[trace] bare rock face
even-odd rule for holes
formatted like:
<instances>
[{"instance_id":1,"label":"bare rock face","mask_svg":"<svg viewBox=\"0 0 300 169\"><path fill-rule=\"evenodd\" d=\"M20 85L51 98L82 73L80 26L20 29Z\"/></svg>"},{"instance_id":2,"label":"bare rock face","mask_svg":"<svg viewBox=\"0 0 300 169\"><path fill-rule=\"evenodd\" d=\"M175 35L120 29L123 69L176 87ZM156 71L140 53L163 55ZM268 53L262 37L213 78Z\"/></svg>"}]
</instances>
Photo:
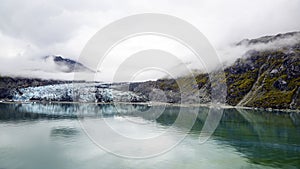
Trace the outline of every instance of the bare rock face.
<instances>
[{"instance_id":1,"label":"bare rock face","mask_svg":"<svg viewBox=\"0 0 300 169\"><path fill-rule=\"evenodd\" d=\"M275 88L281 90L281 91L289 89L288 88L288 83L284 80L281 78L280 78L276 80L273 85Z\"/></svg>"}]
</instances>

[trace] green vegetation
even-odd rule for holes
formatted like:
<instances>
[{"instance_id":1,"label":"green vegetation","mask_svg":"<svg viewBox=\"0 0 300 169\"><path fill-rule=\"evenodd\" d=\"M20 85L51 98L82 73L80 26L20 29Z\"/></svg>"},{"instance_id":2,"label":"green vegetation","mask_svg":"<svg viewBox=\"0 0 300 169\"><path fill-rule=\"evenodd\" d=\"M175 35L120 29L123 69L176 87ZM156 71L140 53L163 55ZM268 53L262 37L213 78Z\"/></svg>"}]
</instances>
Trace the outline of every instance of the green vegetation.
<instances>
[{"instance_id":1,"label":"green vegetation","mask_svg":"<svg viewBox=\"0 0 300 169\"><path fill-rule=\"evenodd\" d=\"M261 107L280 108L288 108L290 103L291 103L293 94L294 94L295 90L291 91L269 91L264 93L260 96L257 97L247 104L247 106L256 107Z\"/></svg>"},{"instance_id":2,"label":"green vegetation","mask_svg":"<svg viewBox=\"0 0 300 169\"><path fill-rule=\"evenodd\" d=\"M165 91L166 90L179 91L179 87L177 83L174 79L161 79L157 81L156 84L158 88Z\"/></svg>"},{"instance_id":3,"label":"green vegetation","mask_svg":"<svg viewBox=\"0 0 300 169\"><path fill-rule=\"evenodd\" d=\"M294 70L290 70L295 66L289 65L283 66L285 62L289 61L288 59L292 60L294 58L292 57L287 58L283 51L272 51L268 52L265 52L262 54L270 56L266 63L268 63L268 66L265 71L260 77L256 85L261 87L259 91L256 95L257 96L252 98L246 105L252 107L259 107L280 108L290 108L290 105L297 90L300 85L300 77L292 77L290 72ZM300 62L291 62L295 65L300 65ZM278 70L274 72L276 73L271 73L273 70ZM278 84L280 84L279 86L278 88Z\"/></svg>"},{"instance_id":4,"label":"green vegetation","mask_svg":"<svg viewBox=\"0 0 300 169\"><path fill-rule=\"evenodd\" d=\"M198 88L200 89L201 88L206 84L209 82L209 78L208 74L197 74L199 75L195 76L196 83L198 84Z\"/></svg>"},{"instance_id":5,"label":"green vegetation","mask_svg":"<svg viewBox=\"0 0 300 169\"><path fill-rule=\"evenodd\" d=\"M257 77L257 70L252 71L254 72L247 72L240 74L231 74L227 73L227 95L228 93L227 100L228 104L233 105L235 105L239 103L243 98L251 89L255 82Z\"/></svg>"},{"instance_id":6,"label":"green vegetation","mask_svg":"<svg viewBox=\"0 0 300 169\"><path fill-rule=\"evenodd\" d=\"M240 59L232 66L226 69L226 75L228 90L227 103L231 105L235 105L239 103L248 93L252 93L251 97L244 106L254 107L275 108L290 108L289 104L290 105L297 90L300 86L300 79L299 74L297 77L298 69L295 73L295 67L300 65L299 53L294 54L297 56L287 56L283 50L271 50L259 52L254 54L248 58L244 59Z\"/></svg>"}]
</instances>

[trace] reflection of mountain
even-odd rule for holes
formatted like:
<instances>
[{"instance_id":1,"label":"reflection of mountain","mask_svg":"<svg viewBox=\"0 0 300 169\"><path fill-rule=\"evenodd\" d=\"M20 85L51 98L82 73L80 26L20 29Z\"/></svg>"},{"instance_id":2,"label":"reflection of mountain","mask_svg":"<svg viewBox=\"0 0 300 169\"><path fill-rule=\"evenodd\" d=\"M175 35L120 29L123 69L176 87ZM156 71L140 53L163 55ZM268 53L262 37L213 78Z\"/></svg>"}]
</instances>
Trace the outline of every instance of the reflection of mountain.
<instances>
[{"instance_id":1,"label":"reflection of mountain","mask_svg":"<svg viewBox=\"0 0 300 169\"><path fill-rule=\"evenodd\" d=\"M299 145L300 135L299 136L300 126L294 123L293 122L290 117L297 113L289 113L291 114L283 113L266 112L251 110L243 110L229 109L226 110L218 128L215 133L216 139L221 141L222 144L226 143L234 147L239 152L245 155L250 161L264 165L279 165L279 167L287 166L300 166L300 149Z\"/></svg>"},{"instance_id":2,"label":"reflection of mountain","mask_svg":"<svg viewBox=\"0 0 300 169\"><path fill-rule=\"evenodd\" d=\"M269 166L279 167L292 166L300 166L300 147L299 143L300 139L300 115L296 113L290 113L270 112L255 110L246 110L226 109L218 126L211 139L220 145L233 147L237 152L242 154L246 158L253 163ZM120 104L116 105L110 104L0 104L0 121L11 122L22 122L26 120L51 119L70 118L104 118L116 116L140 117L150 122L154 122L162 126L175 128L177 132L186 132L195 116L192 114L196 111L198 115L195 123L189 135L196 138L197 140L208 115L208 108L182 108L183 115L179 115L180 107L172 106L152 106L136 104ZM58 127L51 130L51 137L69 138L75 136L78 131L71 128ZM176 124L173 123L177 120Z\"/></svg>"}]
</instances>

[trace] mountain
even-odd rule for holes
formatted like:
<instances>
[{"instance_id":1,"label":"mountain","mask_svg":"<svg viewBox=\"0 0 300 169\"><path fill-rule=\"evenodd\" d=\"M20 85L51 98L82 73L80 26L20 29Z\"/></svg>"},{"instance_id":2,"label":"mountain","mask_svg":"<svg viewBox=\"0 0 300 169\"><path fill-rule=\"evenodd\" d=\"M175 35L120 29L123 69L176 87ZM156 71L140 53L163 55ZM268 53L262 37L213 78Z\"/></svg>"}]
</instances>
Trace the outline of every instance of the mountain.
<instances>
[{"instance_id":1,"label":"mountain","mask_svg":"<svg viewBox=\"0 0 300 169\"><path fill-rule=\"evenodd\" d=\"M241 58L237 59L232 65L225 68L227 91L226 104L234 106L259 107L264 108L289 109L300 109L300 32L291 32L289 33L262 37L260 38L241 41L237 46L242 45L246 45L248 49ZM188 77L182 77L175 80L173 79L163 79L156 81L152 81L141 83L137 83L131 84L131 90L148 96L152 89L155 88L163 90L167 98L167 102L176 103L180 102L180 91L177 82ZM209 75L206 73L195 75L195 77L200 93L200 101L203 103L207 103L211 101L211 83L209 80ZM282 46L270 46L264 49L258 49L254 47L260 44L271 44L276 41L278 42L287 41L287 39L293 39L293 43L276 43Z\"/></svg>"},{"instance_id":2,"label":"mountain","mask_svg":"<svg viewBox=\"0 0 300 169\"><path fill-rule=\"evenodd\" d=\"M293 109L300 108L300 43L288 48L283 48L274 50L260 51L252 51L247 58L238 59L233 65L225 69L227 85L228 88L227 103L231 105L235 105L251 107L289 108Z\"/></svg>"},{"instance_id":3,"label":"mountain","mask_svg":"<svg viewBox=\"0 0 300 169\"><path fill-rule=\"evenodd\" d=\"M248 40L247 46L250 46L250 50L245 53L244 57L240 58L231 66L225 69L227 85L228 88L227 103L231 105L235 105L251 107L286 108L295 109L300 107L300 32L290 32L288 33L271 36L267 36L255 39ZM254 44L256 45L260 43L266 44L267 43L271 44L277 41L278 42L286 41L291 43L281 43L281 46L272 46L266 49L256 50L251 50L251 45ZM293 42L289 41L293 38Z\"/></svg>"},{"instance_id":4,"label":"mountain","mask_svg":"<svg viewBox=\"0 0 300 169\"><path fill-rule=\"evenodd\" d=\"M78 72L94 72L94 71L88 68L81 63L75 61L71 59L65 58L61 56L51 55L43 57L43 58L45 62L53 62L55 64L56 68L60 70L60 71L65 73Z\"/></svg>"},{"instance_id":5,"label":"mountain","mask_svg":"<svg viewBox=\"0 0 300 169\"><path fill-rule=\"evenodd\" d=\"M225 75L225 81L219 82L225 84L227 88L226 104L234 106L239 106L265 108L284 109L296 109L300 110L300 32L290 32L289 33L244 40L236 44L237 47L242 46L246 46L246 51L231 65L224 69ZM211 82L208 73L198 73L194 74L197 85L192 85L193 76L183 76L176 79L160 79L155 81L139 82L129 84L129 92L120 90L113 86L120 86L128 84L111 84L109 88L104 87L92 88L88 87L89 83L85 84L87 88L85 90L84 83L79 85L82 87L71 92L84 90L84 95L78 95L86 99L82 100L90 100L98 102L109 102L113 100L122 100L128 102L138 102L153 101L173 103L189 103L189 99L194 99L193 94L199 91L199 98L201 103L210 103L212 86L215 85L216 81ZM17 79L6 77L0 77L0 99L35 100L67 100L71 101L75 99L69 97L66 85L54 85L57 83L62 84L62 82L57 82L37 80ZM60 56L48 56L44 59L52 60L54 63L68 71L91 71L83 65L72 60L63 58ZM177 84L189 84L184 86L182 91ZM109 93L115 93L116 98L111 97ZM210 73L213 73L219 76L219 70ZM185 95L186 100L181 100L181 95ZM35 93L34 97L31 93ZM54 93L49 95L48 93Z\"/></svg>"},{"instance_id":6,"label":"mountain","mask_svg":"<svg viewBox=\"0 0 300 169\"><path fill-rule=\"evenodd\" d=\"M290 32L281 34L279 34L271 36L264 36L259 38L253 39L245 39L241 41L236 44L237 46L242 45L248 46L250 45L261 44L265 44L277 41L280 41L290 39L294 39L299 40L300 36L300 32Z\"/></svg>"}]
</instances>

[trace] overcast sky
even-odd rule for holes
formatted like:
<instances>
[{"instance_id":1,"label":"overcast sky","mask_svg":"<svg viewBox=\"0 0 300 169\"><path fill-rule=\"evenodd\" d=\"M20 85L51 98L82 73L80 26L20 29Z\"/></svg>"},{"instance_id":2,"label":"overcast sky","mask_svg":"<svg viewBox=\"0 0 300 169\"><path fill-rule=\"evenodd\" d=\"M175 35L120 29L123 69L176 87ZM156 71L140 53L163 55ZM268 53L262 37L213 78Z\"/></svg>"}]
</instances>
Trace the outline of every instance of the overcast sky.
<instances>
[{"instance_id":1,"label":"overcast sky","mask_svg":"<svg viewBox=\"0 0 300 169\"><path fill-rule=\"evenodd\" d=\"M12 74L20 74L21 68L27 63L26 60L33 59L48 55L57 54L70 58L76 59L86 42L100 29L106 25L118 19L135 14L144 13L159 13L172 15L185 20L197 27L209 40L217 50L233 42L239 41L245 38L255 38L261 36L300 30L300 0L228 0L224 1L216 0L193 0L189 1L177 0L121 0L117 1L111 0L6 0L0 0L0 52L1 66L0 73L4 74L15 70ZM33 68L37 65L33 64L25 68ZM144 44L152 44L151 40Z\"/></svg>"}]
</instances>

